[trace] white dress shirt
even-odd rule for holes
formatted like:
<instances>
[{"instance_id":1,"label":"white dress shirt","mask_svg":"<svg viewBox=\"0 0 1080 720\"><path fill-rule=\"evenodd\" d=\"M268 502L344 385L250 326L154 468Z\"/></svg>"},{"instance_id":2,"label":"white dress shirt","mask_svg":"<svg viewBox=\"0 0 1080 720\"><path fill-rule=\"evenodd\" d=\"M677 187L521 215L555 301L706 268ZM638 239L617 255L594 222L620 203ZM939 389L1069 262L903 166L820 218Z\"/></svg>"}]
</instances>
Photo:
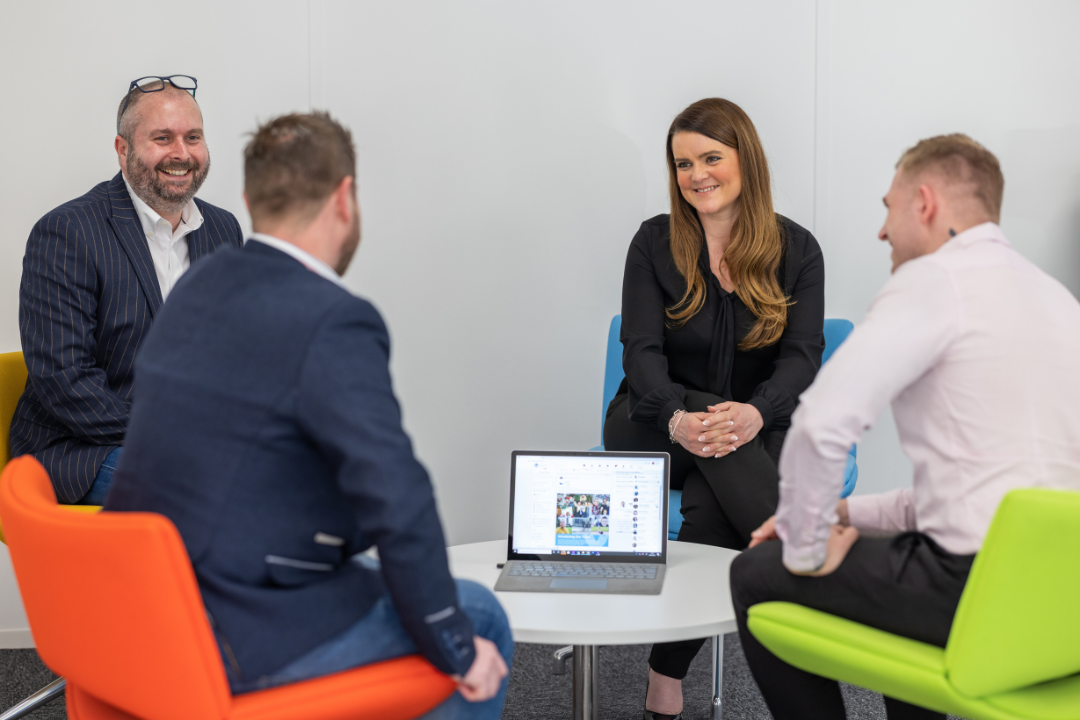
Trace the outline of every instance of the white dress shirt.
<instances>
[{"instance_id":1,"label":"white dress shirt","mask_svg":"<svg viewBox=\"0 0 1080 720\"><path fill-rule=\"evenodd\" d=\"M347 291L351 292L337 273L326 263L293 244L276 237L261 233L253 233L249 239L263 243L291 256L310 270L334 283Z\"/></svg>"},{"instance_id":2,"label":"white dress shirt","mask_svg":"<svg viewBox=\"0 0 1080 720\"><path fill-rule=\"evenodd\" d=\"M189 250L186 236L203 225L203 216L192 198L181 211L181 220L174 232L170 222L163 218L138 196L124 175L124 179L128 192L140 221L154 265L163 301L182 275L190 266Z\"/></svg>"},{"instance_id":3,"label":"white dress shirt","mask_svg":"<svg viewBox=\"0 0 1080 720\"><path fill-rule=\"evenodd\" d=\"M928 535L949 553L977 553L1000 501L1009 490L1028 486L1080 490L1080 305L1068 290L1013 250L996 224L986 223L957 234L935 253L904 262L872 302L868 315L823 368L795 411L780 461L780 501L776 521L777 534L784 542L784 565L794 571L811 571L822 565L840 491L847 452L891 402L902 447L914 465L913 486L881 494L850 497L848 503L851 524L857 528L893 532L917 530Z\"/></svg>"}]
</instances>

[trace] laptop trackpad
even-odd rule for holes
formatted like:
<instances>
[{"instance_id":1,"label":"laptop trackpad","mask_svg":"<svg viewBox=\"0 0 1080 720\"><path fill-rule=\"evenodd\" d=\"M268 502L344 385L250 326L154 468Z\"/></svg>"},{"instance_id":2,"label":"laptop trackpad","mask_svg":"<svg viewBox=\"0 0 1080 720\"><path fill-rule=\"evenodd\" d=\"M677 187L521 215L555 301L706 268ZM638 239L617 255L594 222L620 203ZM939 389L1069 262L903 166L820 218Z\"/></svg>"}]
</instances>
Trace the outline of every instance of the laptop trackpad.
<instances>
[{"instance_id":1,"label":"laptop trackpad","mask_svg":"<svg viewBox=\"0 0 1080 720\"><path fill-rule=\"evenodd\" d=\"M551 581L549 589L568 589L591 590L602 590L606 588L607 580L601 579L575 578L556 578Z\"/></svg>"}]
</instances>

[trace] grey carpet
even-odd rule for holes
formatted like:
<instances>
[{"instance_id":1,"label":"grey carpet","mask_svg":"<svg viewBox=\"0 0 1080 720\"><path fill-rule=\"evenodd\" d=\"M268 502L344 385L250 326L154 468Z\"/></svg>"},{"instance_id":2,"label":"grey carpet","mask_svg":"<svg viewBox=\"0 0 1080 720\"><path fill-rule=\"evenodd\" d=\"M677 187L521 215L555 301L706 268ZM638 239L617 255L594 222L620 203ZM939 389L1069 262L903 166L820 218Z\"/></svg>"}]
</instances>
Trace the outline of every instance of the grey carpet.
<instances>
[{"instance_id":1,"label":"grey carpet","mask_svg":"<svg viewBox=\"0 0 1080 720\"><path fill-rule=\"evenodd\" d=\"M514 659L504 720L570 720L572 716L572 668L564 675L553 675L551 658L556 646L519 644ZM600 720L638 720L642 713L649 646L605 646L600 649ZM732 634L725 637L723 692L723 720L768 720L770 716L747 667L737 635ZM5 710L50 682L55 676L42 664L35 651L29 650L0 650L0 711ZM708 643L692 665L684 684L684 717L688 720L708 720L711 701L710 648ZM885 720L884 704L880 695L858 688L842 686L850 720ZM28 720L67 720L62 697L27 715Z\"/></svg>"},{"instance_id":2,"label":"grey carpet","mask_svg":"<svg viewBox=\"0 0 1080 720\"><path fill-rule=\"evenodd\" d=\"M519 644L516 651L503 720L569 720L572 716L572 674L553 675L551 656L557 646ZM600 720L638 720L642 716L649 645L605 646L600 649ZM725 637L722 705L724 720L767 720L771 718L745 661L737 635L730 634ZM684 719L689 720L708 720L712 699L710 665L711 647L707 643L693 663L684 682ZM880 694L844 685L843 690L849 718L853 720L885 720L884 704Z\"/></svg>"},{"instance_id":3,"label":"grey carpet","mask_svg":"<svg viewBox=\"0 0 1080 720\"><path fill-rule=\"evenodd\" d=\"M21 649L19 650L0 650L0 711L4 711L54 680L56 676L43 665L34 649ZM66 720L66 710L62 696L26 716L27 720Z\"/></svg>"}]
</instances>

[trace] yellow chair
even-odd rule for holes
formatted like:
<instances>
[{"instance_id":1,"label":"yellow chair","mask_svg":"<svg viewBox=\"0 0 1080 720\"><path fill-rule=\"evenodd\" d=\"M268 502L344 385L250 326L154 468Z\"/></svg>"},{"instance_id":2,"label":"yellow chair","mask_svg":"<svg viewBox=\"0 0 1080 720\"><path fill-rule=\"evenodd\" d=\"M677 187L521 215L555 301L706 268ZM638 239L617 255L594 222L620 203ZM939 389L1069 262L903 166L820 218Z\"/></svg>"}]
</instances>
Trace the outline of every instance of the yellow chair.
<instances>
[{"instance_id":1,"label":"yellow chair","mask_svg":"<svg viewBox=\"0 0 1080 720\"><path fill-rule=\"evenodd\" d=\"M0 353L0 471L11 460L10 438L10 428L17 404L25 388L28 373L22 352ZM98 512L101 508L97 506L65 506L79 512ZM0 525L0 542L5 542L2 525ZM2 715L0 720L4 720Z\"/></svg>"},{"instance_id":2,"label":"yellow chair","mask_svg":"<svg viewBox=\"0 0 1080 720\"><path fill-rule=\"evenodd\" d=\"M27 369L21 352L0 353L0 471L11 458L10 447L10 430L17 403L22 394L26 384L27 374ZM2 527L0 527L0 542L4 542Z\"/></svg>"},{"instance_id":3,"label":"yellow chair","mask_svg":"<svg viewBox=\"0 0 1080 720\"><path fill-rule=\"evenodd\" d=\"M10 430L17 403L25 388L28 373L22 352L0 353L0 471L11 460L10 437ZM15 720L48 702L64 691L66 681L60 677L42 689L1 714L0 720ZM64 506L82 512L97 512L101 508L94 506ZM0 526L0 542L6 542L1 524Z\"/></svg>"},{"instance_id":4,"label":"yellow chair","mask_svg":"<svg viewBox=\"0 0 1080 720\"><path fill-rule=\"evenodd\" d=\"M17 403L24 390L27 377L27 369L21 352L0 353L0 469L10 460L10 427Z\"/></svg>"}]
</instances>

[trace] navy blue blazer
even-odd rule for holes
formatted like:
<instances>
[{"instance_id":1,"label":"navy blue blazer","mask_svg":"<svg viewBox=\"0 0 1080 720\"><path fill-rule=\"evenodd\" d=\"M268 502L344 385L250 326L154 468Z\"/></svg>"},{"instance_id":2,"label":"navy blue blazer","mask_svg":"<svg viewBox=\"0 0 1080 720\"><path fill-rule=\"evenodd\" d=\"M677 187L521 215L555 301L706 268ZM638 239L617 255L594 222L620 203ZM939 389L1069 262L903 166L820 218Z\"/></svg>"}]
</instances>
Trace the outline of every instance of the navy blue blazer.
<instances>
[{"instance_id":1,"label":"navy blue blazer","mask_svg":"<svg viewBox=\"0 0 1080 720\"><path fill-rule=\"evenodd\" d=\"M406 629L422 654L443 672L465 674L474 657L472 624L457 604L456 588L448 569L444 537L428 475L413 454L391 386L388 333L378 312L367 302L309 270L292 257L257 241L249 241L242 250L223 250L190 270L174 288L137 356L134 401L124 450L106 504L106 510L153 511L171 518L183 538L220 642L236 659L229 671L235 680L250 681L274 672L359 621L387 589ZM368 570L349 558L376 544L383 572Z\"/></svg>"},{"instance_id":2,"label":"navy blue blazer","mask_svg":"<svg viewBox=\"0 0 1080 720\"><path fill-rule=\"evenodd\" d=\"M12 455L33 454L48 471L60 502L76 503L89 491L106 456L123 442L131 402L134 356L163 302L148 243L120 172L111 181L100 183L83 196L50 211L34 227L27 242L20 291L19 319L22 349L28 368L27 384L12 421L10 439ZM191 264L225 245L240 247L244 237L233 214L197 199L205 223L187 236Z\"/></svg>"}]
</instances>

